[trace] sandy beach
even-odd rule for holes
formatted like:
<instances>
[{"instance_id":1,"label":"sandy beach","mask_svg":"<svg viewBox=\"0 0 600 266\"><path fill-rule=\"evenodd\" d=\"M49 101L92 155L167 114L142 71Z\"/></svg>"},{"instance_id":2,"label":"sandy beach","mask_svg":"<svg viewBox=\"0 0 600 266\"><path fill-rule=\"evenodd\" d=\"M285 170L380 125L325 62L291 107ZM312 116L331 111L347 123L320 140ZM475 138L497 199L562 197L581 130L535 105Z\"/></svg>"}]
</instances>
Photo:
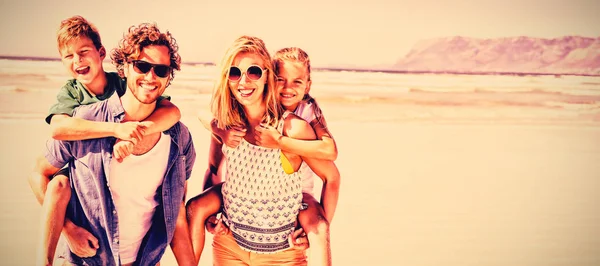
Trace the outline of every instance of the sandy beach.
<instances>
[{"instance_id":1,"label":"sandy beach","mask_svg":"<svg viewBox=\"0 0 600 266\"><path fill-rule=\"evenodd\" d=\"M598 108L567 113L561 118L545 119L545 110L525 106L505 108L477 106L473 107L402 104L336 102L324 100L321 104L339 148L339 156L336 163L342 175L341 194L336 215L331 227L333 260L335 265L410 265L414 266L443 265L512 265L535 266L564 265L574 266L600 265L600 193L600 118ZM62 82L32 76L28 79L4 74L0 79L0 136L3 158L1 165L0 260L1 265L33 265L39 224L39 207L27 183L35 157L40 153L49 134L49 127L42 121ZM174 87L173 100L182 110L182 120L192 132L197 153L197 158L193 175L189 182L188 198L199 193L207 161L209 135L196 118L199 111L207 108L208 96L189 98ZM211 265L211 240L209 236L200 265ZM177 265L169 249L160 265ZM425 114L420 118L415 116L410 113ZM378 119L391 114L391 119Z\"/></svg>"}]
</instances>

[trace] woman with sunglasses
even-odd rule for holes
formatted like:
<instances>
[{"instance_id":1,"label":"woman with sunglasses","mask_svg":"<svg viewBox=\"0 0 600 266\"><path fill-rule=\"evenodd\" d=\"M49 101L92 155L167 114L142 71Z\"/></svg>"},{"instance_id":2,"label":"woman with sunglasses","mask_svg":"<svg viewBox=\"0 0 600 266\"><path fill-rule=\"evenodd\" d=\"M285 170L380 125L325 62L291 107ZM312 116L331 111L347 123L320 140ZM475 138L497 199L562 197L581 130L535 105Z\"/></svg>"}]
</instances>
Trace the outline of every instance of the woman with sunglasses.
<instances>
[{"instance_id":1,"label":"woman with sunglasses","mask_svg":"<svg viewBox=\"0 0 600 266\"><path fill-rule=\"evenodd\" d=\"M302 205L302 181L298 171L303 160L313 169L324 169L321 161L274 149L257 146L255 140L255 129L261 126L271 126L277 128L285 136L301 139L316 139L314 132L307 122L288 112L284 112L277 101L272 61L263 41L257 37L243 36L236 40L227 52L221 63L219 79L213 91L211 109L219 128L223 129L235 127L247 129L246 135L237 147L233 148L223 145L215 138L211 138L211 146L209 154L209 167L205 176L205 188L220 182L218 172L221 159L225 158L226 166L224 176L228 176L222 186L214 186L188 201L187 207L190 230L197 263L204 245L204 221L209 215L218 212L222 198L223 206L223 221L229 228L225 234L215 234L213 241L213 251L214 265L307 265L305 251L301 249L294 249L288 239L297 225L297 217Z\"/></svg>"}]
</instances>

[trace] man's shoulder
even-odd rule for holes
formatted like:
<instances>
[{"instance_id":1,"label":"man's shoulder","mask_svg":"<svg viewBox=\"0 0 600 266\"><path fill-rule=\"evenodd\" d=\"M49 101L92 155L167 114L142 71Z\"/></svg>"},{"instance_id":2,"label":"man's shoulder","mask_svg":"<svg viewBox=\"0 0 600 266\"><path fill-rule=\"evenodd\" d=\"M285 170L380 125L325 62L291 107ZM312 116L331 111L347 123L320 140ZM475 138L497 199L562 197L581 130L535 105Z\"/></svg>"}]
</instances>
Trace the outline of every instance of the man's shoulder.
<instances>
[{"instance_id":1,"label":"man's shoulder","mask_svg":"<svg viewBox=\"0 0 600 266\"><path fill-rule=\"evenodd\" d=\"M170 133L182 136L180 135L185 135L190 134L189 128L181 121L177 121L169 130Z\"/></svg>"},{"instance_id":2,"label":"man's shoulder","mask_svg":"<svg viewBox=\"0 0 600 266\"><path fill-rule=\"evenodd\" d=\"M168 130L165 132L168 134L176 141L180 143L191 142L193 142L192 138L191 133L187 125L180 121L178 121Z\"/></svg>"}]
</instances>

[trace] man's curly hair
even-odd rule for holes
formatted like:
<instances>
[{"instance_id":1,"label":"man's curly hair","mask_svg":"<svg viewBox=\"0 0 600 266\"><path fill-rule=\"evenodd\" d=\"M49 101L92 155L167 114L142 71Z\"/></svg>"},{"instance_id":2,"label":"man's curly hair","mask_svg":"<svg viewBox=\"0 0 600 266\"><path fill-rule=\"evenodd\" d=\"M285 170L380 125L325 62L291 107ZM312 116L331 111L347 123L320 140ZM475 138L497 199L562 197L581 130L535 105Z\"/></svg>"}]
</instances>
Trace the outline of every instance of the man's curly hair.
<instances>
[{"instance_id":1,"label":"man's curly hair","mask_svg":"<svg viewBox=\"0 0 600 266\"><path fill-rule=\"evenodd\" d=\"M137 60L142 50L146 47L152 45L164 45L169 49L170 59L170 67L174 70L180 70L181 58L178 52L178 46L175 39L172 36L170 32L161 33L156 24L150 23L143 23L137 26L131 26L120 42L119 40L119 45L111 51L111 58L113 65L115 65L120 77L125 78L124 73L124 65L132 60ZM171 71L170 79L166 86L168 86L175 76L174 71Z\"/></svg>"}]
</instances>

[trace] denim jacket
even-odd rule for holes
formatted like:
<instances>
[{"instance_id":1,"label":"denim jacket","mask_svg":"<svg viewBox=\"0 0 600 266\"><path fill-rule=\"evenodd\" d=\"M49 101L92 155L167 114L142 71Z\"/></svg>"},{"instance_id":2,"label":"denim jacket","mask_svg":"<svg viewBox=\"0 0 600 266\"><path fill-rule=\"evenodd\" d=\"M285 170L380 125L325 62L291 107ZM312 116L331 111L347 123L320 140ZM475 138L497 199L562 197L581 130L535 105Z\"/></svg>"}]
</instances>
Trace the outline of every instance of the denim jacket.
<instances>
[{"instance_id":1,"label":"denim jacket","mask_svg":"<svg viewBox=\"0 0 600 266\"><path fill-rule=\"evenodd\" d=\"M66 214L75 224L89 231L98 239L99 247L95 256L88 258L80 258L71 252L65 242L57 250L57 254L72 263L79 265L120 265L119 254L119 230L118 215L111 195L108 175L112 158L112 153L116 138L104 138L75 141L61 141L50 139L47 143L46 158L50 164L59 168L68 164L72 194ZM171 144L166 173L161 186L157 189L156 199L159 204L152 219L152 224L141 244L136 260L135 265L154 265L159 262L173 236L178 215L181 204L185 196L185 183L190 176L195 159L195 151L191 135L187 127L183 123L179 122L164 133L171 135ZM73 116L89 120L113 122L118 123L123 119L125 114L118 95L115 94L107 100L93 104L80 106Z\"/></svg>"}]
</instances>

